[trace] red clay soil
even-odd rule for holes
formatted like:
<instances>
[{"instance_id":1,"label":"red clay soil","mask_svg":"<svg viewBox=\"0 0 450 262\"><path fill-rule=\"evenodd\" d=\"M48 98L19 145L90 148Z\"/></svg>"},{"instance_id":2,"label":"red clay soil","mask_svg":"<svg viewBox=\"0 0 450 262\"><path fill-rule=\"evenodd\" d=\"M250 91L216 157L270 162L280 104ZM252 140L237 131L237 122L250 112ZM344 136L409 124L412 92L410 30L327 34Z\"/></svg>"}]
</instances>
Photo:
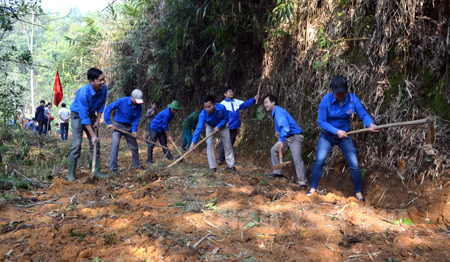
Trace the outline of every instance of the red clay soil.
<instances>
[{"instance_id":1,"label":"red clay soil","mask_svg":"<svg viewBox=\"0 0 450 262\"><path fill-rule=\"evenodd\" d=\"M0 213L0 221L3 226L0 232L0 260L5 261L92 261L96 257L103 261L350 261L442 261L450 259L449 238L438 224L446 229L450 224L450 205L449 182L437 186L430 180L409 190L396 177L386 178L383 168L372 168L364 179L366 205L353 197L353 188L349 175L331 172L321 180L322 195L306 196L304 191L287 179L264 179L270 168L269 158L259 151L250 159L237 159L238 174L227 173L224 166L218 166L219 170L216 174L209 174L204 150L192 155L170 170L164 169L168 162L156 163L147 171L134 171L131 167L131 156L123 139L119 159L119 172L110 179L97 180L95 184L81 184L89 175L88 167L82 165L77 168L77 182L67 183L67 170L58 178L54 178L50 187L41 191L20 191L22 201L33 204L24 208L12 202L4 205ZM102 143L102 159L109 160L110 140ZM146 163L146 145L140 144L141 163ZM162 158L161 149L155 148L155 162ZM394 221L408 218L415 224L409 225ZM107 173L109 163L105 160L100 167ZM286 176L294 174L293 167L287 167Z\"/></svg>"}]
</instances>

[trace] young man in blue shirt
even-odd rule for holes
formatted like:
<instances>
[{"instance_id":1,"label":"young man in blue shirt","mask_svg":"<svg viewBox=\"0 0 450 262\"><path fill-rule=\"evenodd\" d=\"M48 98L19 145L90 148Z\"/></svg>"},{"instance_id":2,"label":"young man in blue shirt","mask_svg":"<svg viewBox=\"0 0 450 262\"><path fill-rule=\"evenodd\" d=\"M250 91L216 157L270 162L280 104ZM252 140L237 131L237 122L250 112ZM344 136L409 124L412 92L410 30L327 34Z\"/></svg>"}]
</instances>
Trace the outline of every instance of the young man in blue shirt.
<instances>
[{"instance_id":1,"label":"young man in blue shirt","mask_svg":"<svg viewBox=\"0 0 450 262\"><path fill-rule=\"evenodd\" d=\"M96 177L101 178L108 178L110 175L104 175L100 173L100 144L98 138L94 132L94 128L98 128L100 119L103 112L106 101L107 93L107 87L105 83L105 79L102 71L96 68L92 68L87 71L87 76L89 83L78 90L75 98L70 108L71 110L71 119L73 143L69 157L69 172L68 181L75 181L75 172L78 158L80 157L83 132L85 132L89 140L90 158L89 164L92 165L93 154L95 153L97 157L95 172ZM98 143L96 152L93 153L94 143Z\"/></svg>"},{"instance_id":2,"label":"young man in blue shirt","mask_svg":"<svg viewBox=\"0 0 450 262\"><path fill-rule=\"evenodd\" d=\"M294 162L298 181L299 188L306 190L307 188L307 179L305 173L305 166L301 156L302 145L304 141L304 138L302 130L290 114L284 109L278 106L278 102L276 97L272 95L268 95L263 98L266 111L271 112L275 125L275 135L278 139L278 142L271 148L271 159L273 167L280 164L279 155L279 146L281 145L283 153L289 147ZM269 175L271 177L283 177L283 173L282 169L273 170L273 174Z\"/></svg>"},{"instance_id":3,"label":"young man in blue shirt","mask_svg":"<svg viewBox=\"0 0 450 262\"><path fill-rule=\"evenodd\" d=\"M125 136L128 145L132 154L132 160L135 168L138 168L142 170L146 170L140 164L139 159L138 144L136 139L137 135L137 127L142 115L143 94L141 90L135 89L129 97L120 98L106 107L104 115L104 119L109 128L113 130L112 139L112 144L110 162L110 169L112 172L116 172L118 168L117 162L119 145L121 137ZM111 122L110 116L112 110L116 110L116 113L114 117L114 126ZM114 130L117 128L133 134L131 136L120 131Z\"/></svg>"},{"instance_id":4,"label":"young man in blue shirt","mask_svg":"<svg viewBox=\"0 0 450 262\"><path fill-rule=\"evenodd\" d=\"M167 108L159 113L153 120L150 125L150 140L155 143L159 139L161 145L167 147L167 139L172 142L173 140L168 129L168 126L174 115L178 110L184 109L179 105L178 101L174 100L171 104L169 104ZM148 163L149 165L153 164L153 152L154 144L149 144L147 152L148 158ZM170 161L175 159L171 154L169 150L162 148L165 155Z\"/></svg>"},{"instance_id":5,"label":"young man in blue shirt","mask_svg":"<svg viewBox=\"0 0 450 262\"><path fill-rule=\"evenodd\" d=\"M315 193L317 189L322 176L324 163L331 149L336 145L340 148L348 162L350 169L351 178L355 188L356 198L362 202L365 202L362 192L361 181L361 174L356 151L352 137L345 134L350 128L350 117L355 111L363 121L366 127L369 127L371 132L379 132L379 130L374 130L375 125L373 120L364 108L361 102L354 94L348 93L348 87L347 82L344 76L335 76L331 81L331 85L332 93L325 95L320 104L318 115L318 123L322 128L318 143L316 158L312 169L311 188L307 195L311 195Z\"/></svg>"},{"instance_id":6,"label":"young man in blue shirt","mask_svg":"<svg viewBox=\"0 0 450 262\"><path fill-rule=\"evenodd\" d=\"M194 133L190 148L193 150L203 128L203 126L206 122L206 136L208 136L212 133L219 133L222 140L225 151L225 159L228 167L227 169L234 172L237 172L235 168L235 162L232 145L230 139L230 134L228 126L229 117L229 113L225 106L215 102L215 98L207 94L203 99L204 110L202 110L199 116L197 127ZM216 161L214 149L214 136L212 136L207 139L207 155L209 167L211 172L216 172Z\"/></svg>"},{"instance_id":7,"label":"young man in blue shirt","mask_svg":"<svg viewBox=\"0 0 450 262\"><path fill-rule=\"evenodd\" d=\"M223 92L225 99L220 103L225 106L229 113L229 119L228 123L229 127L231 144L233 148L235 142L238 131L241 126L240 115L240 110L247 108L255 104L257 99L259 98L259 94L249 100L245 101L234 99L234 93L232 88L223 88ZM219 144L219 149L220 153L218 165L222 165L225 160L225 154L222 139Z\"/></svg>"}]
</instances>

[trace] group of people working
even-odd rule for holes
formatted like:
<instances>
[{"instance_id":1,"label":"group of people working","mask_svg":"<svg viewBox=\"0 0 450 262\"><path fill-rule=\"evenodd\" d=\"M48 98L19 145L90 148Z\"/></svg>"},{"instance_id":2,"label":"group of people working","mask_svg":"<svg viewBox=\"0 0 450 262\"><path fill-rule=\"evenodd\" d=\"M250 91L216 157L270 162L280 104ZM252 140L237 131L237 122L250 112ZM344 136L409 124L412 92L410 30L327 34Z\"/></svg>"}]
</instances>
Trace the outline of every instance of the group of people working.
<instances>
[{"instance_id":1,"label":"group of people working","mask_svg":"<svg viewBox=\"0 0 450 262\"><path fill-rule=\"evenodd\" d=\"M113 173L118 170L117 160L120 138L124 135L131 151L134 168L146 170L139 162L138 144L136 140L138 124L142 116L143 92L137 89L133 90L130 97L119 98L105 108L107 89L102 71L92 67L87 73L89 83L79 89L71 106L71 111L73 144L70 154L70 160L68 181L74 181L77 162L81 151L82 133L86 132L89 142L91 160L95 153L97 157L95 175L100 178L110 177L100 173L100 145L98 137L94 129L98 129L100 119L104 111L104 119L109 128L113 130L113 141L109 168ZM351 178L354 185L357 199L365 203L361 187L361 174L352 137L345 134L350 128L350 117L355 111L360 117L366 126L373 132L376 125L355 94L348 93L347 80L342 76L335 76L331 82L332 93L327 94L322 100L319 108L318 122L322 129L319 140L316 157L312 171L310 190L305 194L310 195L315 194L322 176L324 163L331 149L336 145L340 148L346 158L351 170ZM202 112L193 112L182 122L183 132L182 149L194 151L204 125L206 126L207 156L210 172L217 172L217 165L214 148L214 134L219 134L221 139L219 147L220 153L218 165L226 164L229 171L236 172L233 148L241 124L239 111L254 105L259 98L259 94L247 101L242 101L234 98L234 93L232 87L223 89L224 100L218 104L213 96L207 95L202 98ZM271 113L275 127L275 135L278 140L271 150L271 161L273 166L280 165L279 150L286 151L289 147L294 162L298 185L306 191L308 182L305 173L305 166L301 156L302 146L305 138L302 130L291 115L284 109L278 105L277 97L270 95L265 95L263 100L265 110ZM167 141L174 142L169 129L169 124L176 113L183 109L177 101L173 101L167 108L157 114L157 104L153 103L151 108L146 112L148 123L146 138L149 138L147 154L147 161L149 165L153 165L153 150L158 139L166 158L174 160L167 146ZM283 177L282 168L273 171L270 177ZM114 125L111 121L111 113L115 109ZM94 143L98 143L97 152L93 152Z\"/></svg>"}]
</instances>

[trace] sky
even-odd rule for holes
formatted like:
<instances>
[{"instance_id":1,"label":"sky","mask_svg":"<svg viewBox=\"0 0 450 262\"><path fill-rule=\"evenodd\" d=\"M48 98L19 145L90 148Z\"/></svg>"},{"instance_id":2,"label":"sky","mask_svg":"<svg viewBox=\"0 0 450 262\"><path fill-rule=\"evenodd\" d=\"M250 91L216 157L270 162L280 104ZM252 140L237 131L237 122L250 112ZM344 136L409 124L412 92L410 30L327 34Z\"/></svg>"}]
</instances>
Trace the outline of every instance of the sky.
<instances>
[{"instance_id":1,"label":"sky","mask_svg":"<svg viewBox=\"0 0 450 262\"><path fill-rule=\"evenodd\" d=\"M78 0L74 1L68 0L41 0L41 6L44 11L56 12L67 13L71 7L77 7L84 13L88 11L92 11L101 10L108 6L113 0Z\"/></svg>"}]
</instances>

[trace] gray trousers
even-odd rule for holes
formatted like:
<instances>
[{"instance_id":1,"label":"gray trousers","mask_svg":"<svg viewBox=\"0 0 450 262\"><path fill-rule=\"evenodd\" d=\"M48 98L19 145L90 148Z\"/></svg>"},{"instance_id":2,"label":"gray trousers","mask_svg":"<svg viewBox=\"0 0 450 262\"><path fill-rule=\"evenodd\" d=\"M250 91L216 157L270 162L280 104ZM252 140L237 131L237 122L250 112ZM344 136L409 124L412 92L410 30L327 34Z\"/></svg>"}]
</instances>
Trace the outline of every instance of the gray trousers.
<instances>
[{"instance_id":1,"label":"gray trousers","mask_svg":"<svg viewBox=\"0 0 450 262\"><path fill-rule=\"evenodd\" d=\"M288 138L283 142L283 146L282 151L285 152L289 148L291 151L292 158L295 165L295 168L299 185L307 185L307 179L305 173L305 166L301 156L302 145L304 141L304 137L302 134L298 134L292 136ZM271 161L273 166L280 164L279 157L279 148L276 143L271 149ZM273 171L274 174L283 174L282 169L278 169Z\"/></svg>"},{"instance_id":2,"label":"gray trousers","mask_svg":"<svg viewBox=\"0 0 450 262\"><path fill-rule=\"evenodd\" d=\"M232 145L231 146L230 134L228 124L223 127L220 130L219 134L222 140L225 152L225 160L227 164L227 166L231 168L234 167L235 163L234 155ZM214 142L215 136L211 136L211 137L207 139L207 156L210 169L216 168L216 160L214 146ZM206 124L206 136L210 135L214 130L214 127L212 127Z\"/></svg>"},{"instance_id":3,"label":"gray trousers","mask_svg":"<svg viewBox=\"0 0 450 262\"><path fill-rule=\"evenodd\" d=\"M118 168L117 162L118 156L118 152L120 140L122 136L125 136L126 140L131 152L133 163L135 168L140 167L138 147L137 139L132 136L113 129L112 140L112 144L110 160L110 170L117 170ZM127 132L132 133L132 125L124 125L120 123L115 122L114 127L118 128Z\"/></svg>"},{"instance_id":4,"label":"gray trousers","mask_svg":"<svg viewBox=\"0 0 450 262\"><path fill-rule=\"evenodd\" d=\"M89 142L90 158L91 160L93 157L93 150L94 148L91 142L91 136L84 125L81 124L81 119L78 113L72 111L70 115L71 115L72 134L73 142L69 157L70 160L76 160L80 157L83 133L83 130L86 134ZM90 116L90 120L92 125L96 122L97 117L96 115ZM100 153L101 145L100 147L100 140L97 144L97 158L100 157Z\"/></svg>"}]
</instances>

